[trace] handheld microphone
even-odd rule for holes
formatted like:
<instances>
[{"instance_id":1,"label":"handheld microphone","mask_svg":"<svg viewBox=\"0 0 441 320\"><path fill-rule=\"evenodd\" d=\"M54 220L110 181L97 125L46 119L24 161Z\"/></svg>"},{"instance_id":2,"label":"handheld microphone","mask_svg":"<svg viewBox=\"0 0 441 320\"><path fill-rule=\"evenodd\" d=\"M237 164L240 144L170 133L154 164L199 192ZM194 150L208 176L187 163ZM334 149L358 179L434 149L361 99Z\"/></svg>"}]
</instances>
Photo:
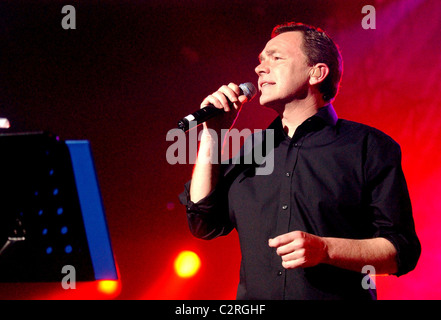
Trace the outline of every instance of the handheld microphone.
<instances>
[{"instance_id":1,"label":"handheld microphone","mask_svg":"<svg viewBox=\"0 0 441 320\"><path fill-rule=\"evenodd\" d=\"M225 110L217 108L211 104L210 104L203 108L202 108L195 112L185 117L178 122L178 128L182 129L185 132L189 130L190 122L192 122L198 125L225 112L223 111ZM257 94L257 90L253 84L249 82L239 85L241 95L246 95L248 102ZM234 105L227 99L231 108Z\"/></svg>"}]
</instances>

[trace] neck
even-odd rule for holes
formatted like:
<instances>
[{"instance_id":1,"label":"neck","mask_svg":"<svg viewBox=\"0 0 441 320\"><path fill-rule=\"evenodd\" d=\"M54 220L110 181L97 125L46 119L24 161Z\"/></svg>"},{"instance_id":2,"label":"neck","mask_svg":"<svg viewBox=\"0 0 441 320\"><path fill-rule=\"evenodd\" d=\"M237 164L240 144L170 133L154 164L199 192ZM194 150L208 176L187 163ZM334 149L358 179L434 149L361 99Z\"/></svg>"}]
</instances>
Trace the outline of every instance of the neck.
<instances>
[{"instance_id":1,"label":"neck","mask_svg":"<svg viewBox=\"0 0 441 320\"><path fill-rule=\"evenodd\" d=\"M294 134L298 126L302 124L305 120L316 114L318 110L326 104L322 99L312 99L297 100L287 104L280 115L281 117L283 126L289 137L293 137Z\"/></svg>"}]
</instances>

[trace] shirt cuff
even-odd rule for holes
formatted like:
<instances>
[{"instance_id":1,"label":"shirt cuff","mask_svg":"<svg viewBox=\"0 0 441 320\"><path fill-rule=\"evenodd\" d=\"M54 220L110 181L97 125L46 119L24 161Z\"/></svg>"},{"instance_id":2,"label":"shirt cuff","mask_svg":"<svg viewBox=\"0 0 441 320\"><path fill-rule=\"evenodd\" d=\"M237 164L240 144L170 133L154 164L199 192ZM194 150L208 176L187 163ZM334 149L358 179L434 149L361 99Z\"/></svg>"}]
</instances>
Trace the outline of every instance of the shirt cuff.
<instances>
[{"instance_id":1,"label":"shirt cuff","mask_svg":"<svg viewBox=\"0 0 441 320\"><path fill-rule=\"evenodd\" d=\"M187 214L206 214L210 212L213 208L215 203L215 189L210 192L207 196L195 203L190 200L190 194L189 189L190 191L191 180L185 184L184 191L179 195L179 199L182 205L186 206Z\"/></svg>"},{"instance_id":2,"label":"shirt cuff","mask_svg":"<svg viewBox=\"0 0 441 320\"><path fill-rule=\"evenodd\" d=\"M398 277L405 274L409 272L415 268L421 252L421 247L419 241L417 240L411 243L412 240L407 240L403 235L396 233L385 233L379 232L378 236L386 239L392 243L396 249L397 252L396 257L397 267L397 271L394 275Z\"/></svg>"}]
</instances>

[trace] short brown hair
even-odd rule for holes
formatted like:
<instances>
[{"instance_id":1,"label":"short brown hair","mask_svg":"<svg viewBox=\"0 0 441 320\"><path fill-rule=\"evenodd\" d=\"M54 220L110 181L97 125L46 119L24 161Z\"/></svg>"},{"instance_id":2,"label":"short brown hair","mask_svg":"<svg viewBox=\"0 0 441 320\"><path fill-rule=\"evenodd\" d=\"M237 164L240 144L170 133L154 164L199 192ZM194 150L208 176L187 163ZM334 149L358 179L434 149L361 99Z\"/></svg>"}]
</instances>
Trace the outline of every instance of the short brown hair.
<instances>
[{"instance_id":1,"label":"short brown hair","mask_svg":"<svg viewBox=\"0 0 441 320\"><path fill-rule=\"evenodd\" d=\"M326 101L330 101L337 95L343 71L343 61L339 50L337 46L329 36L322 29L300 23L291 22L275 26L270 37L273 38L282 33L292 31L299 31L303 33L303 44L304 52L308 60L308 64L312 66L318 63L323 63L327 65L330 71L328 75L320 85L319 90L323 95L323 99Z\"/></svg>"}]
</instances>

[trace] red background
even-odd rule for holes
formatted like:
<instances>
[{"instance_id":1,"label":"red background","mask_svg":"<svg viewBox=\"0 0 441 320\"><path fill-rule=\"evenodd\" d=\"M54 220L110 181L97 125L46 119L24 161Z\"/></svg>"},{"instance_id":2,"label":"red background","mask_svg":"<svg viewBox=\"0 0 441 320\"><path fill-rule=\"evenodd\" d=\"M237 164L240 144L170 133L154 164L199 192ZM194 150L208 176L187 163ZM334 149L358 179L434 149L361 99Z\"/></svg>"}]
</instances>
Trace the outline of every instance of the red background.
<instances>
[{"instance_id":1,"label":"red background","mask_svg":"<svg viewBox=\"0 0 441 320\"><path fill-rule=\"evenodd\" d=\"M224 83L256 81L255 69L258 55L268 41L272 28L279 23L295 20L320 27L327 31L339 45L344 59L344 72L341 90L334 104L338 116L377 127L391 136L402 146L404 169L413 205L416 228L422 244L421 259L413 272L398 278L393 276L377 278L379 299L441 299L441 254L439 249L441 157L439 146L441 139L441 101L439 79L441 72L441 6L438 1L424 0L263 1L156 1L72 1L68 3L76 8L76 30L64 30L61 26L63 2L59 1L1 1L0 7L0 116L11 120L11 132L49 130L66 139L88 139L91 143L105 207L111 239L120 274L120 288L112 295L98 294L95 283L83 283L75 292L63 290L59 283L38 283L0 284L0 298L22 299L71 298L165 299L234 299L238 276L240 257L236 233L208 242L193 238L188 231L184 209L176 198L191 175L192 165L169 165L164 155L172 142L166 141L166 132L175 127L178 119L197 109L202 99ZM178 279L173 270L173 260L181 250L193 250L200 256L202 265L198 274L190 279ZM256 99L245 107L237 124L239 128L264 128L274 117L273 113L260 107ZM362 7L368 4L376 8L376 30L362 29Z\"/></svg>"}]
</instances>

